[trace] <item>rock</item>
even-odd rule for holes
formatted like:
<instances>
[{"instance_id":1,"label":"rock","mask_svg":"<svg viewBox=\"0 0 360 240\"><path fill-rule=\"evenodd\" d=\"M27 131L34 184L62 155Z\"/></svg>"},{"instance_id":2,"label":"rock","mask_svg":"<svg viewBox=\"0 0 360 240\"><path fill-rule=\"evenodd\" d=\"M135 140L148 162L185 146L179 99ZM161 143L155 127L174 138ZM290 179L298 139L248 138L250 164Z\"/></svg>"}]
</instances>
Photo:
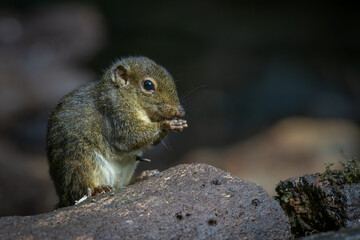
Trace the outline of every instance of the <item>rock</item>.
<instances>
[{"instance_id":1,"label":"rock","mask_svg":"<svg viewBox=\"0 0 360 240\"><path fill-rule=\"evenodd\" d=\"M287 218L276 201L269 197L267 193L258 185L235 177L226 172L205 164L192 164L188 165L178 165L150 178L102 195L89 199L78 205L61 209L48 213L39 215L22 217L5 217L0 219L0 239L29 238L39 239L48 238L67 239L82 238L111 239L267 239L291 239L290 226Z\"/></svg>"},{"instance_id":2,"label":"rock","mask_svg":"<svg viewBox=\"0 0 360 240\"><path fill-rule=\"evenodd\" d=\"M276 189L279 196L277 197L290 220L292 228L292 232L297 236L303 236L309 233L318 232L322 232L340 229L342 227L360 227L360 164L356 159L352 159L344 164L344 170L331 170L329 166L324 173L320 174L305 175L289 179L279 184Z\"/></svg>"}]
</instances>

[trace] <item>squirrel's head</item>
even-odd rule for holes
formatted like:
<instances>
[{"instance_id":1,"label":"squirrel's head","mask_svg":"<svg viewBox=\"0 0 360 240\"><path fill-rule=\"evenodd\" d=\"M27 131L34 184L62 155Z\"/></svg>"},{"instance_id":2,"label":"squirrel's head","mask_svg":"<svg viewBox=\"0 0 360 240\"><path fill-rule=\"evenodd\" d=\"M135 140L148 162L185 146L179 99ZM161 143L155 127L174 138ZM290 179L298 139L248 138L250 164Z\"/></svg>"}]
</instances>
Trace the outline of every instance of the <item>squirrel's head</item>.
<instances>
[{"instance_id":1,"label":"squirrel's head","mask_svg":"<svg viewBox=\"0 0 360 240\"><path fill-rule=\"evenodd\" d=\"M146 112L149 118L153 121L158 121L164 119L172 119L181 117L185 114L184 110L179 101L174 80L167 70L153 61L146 57L128 57L115 62L107 73L113 86L118 89L120 94L125 95L131 101L136 101Z\"/></svg>"}]
</instances>

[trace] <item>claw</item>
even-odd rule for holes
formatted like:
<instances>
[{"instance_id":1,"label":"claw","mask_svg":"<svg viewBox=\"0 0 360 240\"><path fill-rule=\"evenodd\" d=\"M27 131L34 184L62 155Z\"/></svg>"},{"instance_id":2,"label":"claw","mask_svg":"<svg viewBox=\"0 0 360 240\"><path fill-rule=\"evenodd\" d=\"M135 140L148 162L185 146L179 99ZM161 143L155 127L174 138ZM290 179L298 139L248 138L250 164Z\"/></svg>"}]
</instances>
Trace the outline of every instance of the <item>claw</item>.
<instances>
[{"instance_id":1,"label":"claw","mask_svg":"<svg viewBox=\"0 0 360 240\"><path fill-rule=\"evenodd\" d=\"M95 187L94 188L94 189L91 194L93 196L99 195L105 193L105 192L109 192L113 190L113 187L109 186L102 185Z\"/></svg>"}]
</instances>

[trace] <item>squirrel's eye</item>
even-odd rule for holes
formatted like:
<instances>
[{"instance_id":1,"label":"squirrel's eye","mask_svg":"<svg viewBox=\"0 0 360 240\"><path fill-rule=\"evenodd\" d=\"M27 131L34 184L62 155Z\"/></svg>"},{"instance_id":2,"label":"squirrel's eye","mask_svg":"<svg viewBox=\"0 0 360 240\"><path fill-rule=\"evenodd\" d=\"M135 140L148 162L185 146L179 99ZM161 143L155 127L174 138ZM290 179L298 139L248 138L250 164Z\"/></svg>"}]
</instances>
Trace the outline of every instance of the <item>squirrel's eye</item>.
<instances>
[{"instance_id":1,"label":"squirrel's eye","mask_svg":"<svg viewBox=\"0 0 360 240\"><path fill-rule=\"evenodd\" d=\"M155 92L155 87L154 83L150 80L146 80L144 81L143 81L142 85L143 87L146 91Z\"/></svg>"}]
</instances>

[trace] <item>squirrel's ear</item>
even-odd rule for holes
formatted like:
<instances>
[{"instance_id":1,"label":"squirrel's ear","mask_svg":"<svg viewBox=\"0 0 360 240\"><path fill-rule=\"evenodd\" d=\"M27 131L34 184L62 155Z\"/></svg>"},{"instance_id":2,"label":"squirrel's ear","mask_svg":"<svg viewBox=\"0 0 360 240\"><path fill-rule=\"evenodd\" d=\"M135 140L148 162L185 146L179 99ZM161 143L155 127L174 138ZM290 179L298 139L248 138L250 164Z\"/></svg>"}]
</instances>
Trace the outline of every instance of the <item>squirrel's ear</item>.
<instances>
[{"instance_id":1,"label":"squirrel's ear","mask_svg":"<svg viewBox=\"0 0 360 240\"><path fill-rule=\"evenodd\" d=\"M125 66L119 65L115 70L114 74L115 76L115 80L121 84L121 86L125 86L128 85L129 82L127 68Z\"/></svg>"}]
</instances>

